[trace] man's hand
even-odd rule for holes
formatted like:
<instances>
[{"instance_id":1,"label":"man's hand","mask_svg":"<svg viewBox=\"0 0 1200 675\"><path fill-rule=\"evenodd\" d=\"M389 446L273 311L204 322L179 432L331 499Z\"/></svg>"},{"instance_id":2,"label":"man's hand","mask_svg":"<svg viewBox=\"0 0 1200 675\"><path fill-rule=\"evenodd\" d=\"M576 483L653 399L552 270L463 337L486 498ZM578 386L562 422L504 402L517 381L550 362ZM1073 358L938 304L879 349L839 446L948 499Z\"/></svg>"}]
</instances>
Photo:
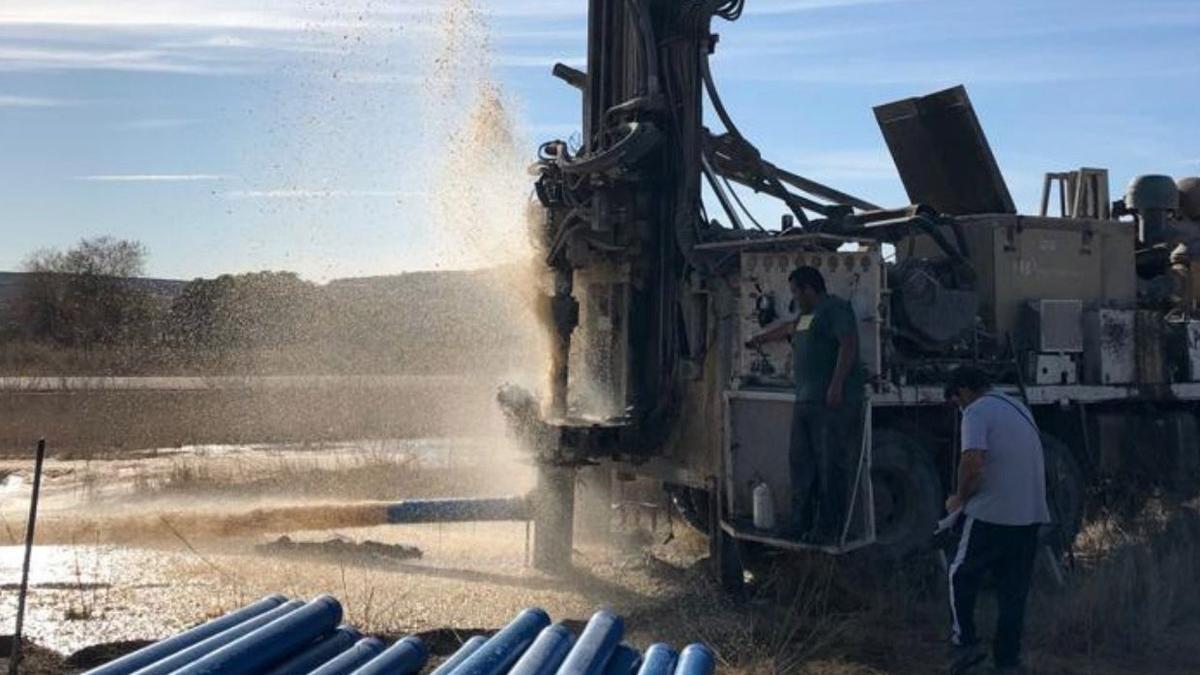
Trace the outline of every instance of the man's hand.
<instances>
[{"instance_id":1,"label":"man's hand","mask_svg":"<svg viewBox=\"0 0 1200 675\"><path fill-rule=\"evenodd\" d=\"M962 508L963 505L961 500L957 494L952 494L945 500L945 507L947 514L952 513Z\"/></svg>"},{"instance_id":2,"label":"man's hand","mask_svg":"<svg viewBox=\"0 0 1200 675\"><path fill-rule=\"evenodd\" d=\"M844 384L834 383L828 387L826 398L826 403L829 407L834 408L840 407L842 405L844 398Z\"/></svg>"}]
</instances>

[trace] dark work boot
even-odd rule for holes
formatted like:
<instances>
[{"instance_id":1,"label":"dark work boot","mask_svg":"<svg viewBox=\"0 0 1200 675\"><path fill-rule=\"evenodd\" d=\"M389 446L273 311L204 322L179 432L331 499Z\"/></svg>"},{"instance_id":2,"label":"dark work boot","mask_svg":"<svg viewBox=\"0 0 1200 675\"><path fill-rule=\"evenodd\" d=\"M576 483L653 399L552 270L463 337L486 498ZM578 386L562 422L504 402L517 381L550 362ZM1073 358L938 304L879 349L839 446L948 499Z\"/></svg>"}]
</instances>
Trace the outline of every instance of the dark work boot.
<instances>
[{"instance_id":1,"label":"dark work boot","mask_svg":"<svg viewBox=\"0 0 1200 675\"><path fill-rule=\"evenodd\" d=\"M950 654L946 670L947 675L962 675L971 671L971 669L985 660L987 655L985 649L978 643L967 645L953 645Z\"/></svg>"}]
</instances>

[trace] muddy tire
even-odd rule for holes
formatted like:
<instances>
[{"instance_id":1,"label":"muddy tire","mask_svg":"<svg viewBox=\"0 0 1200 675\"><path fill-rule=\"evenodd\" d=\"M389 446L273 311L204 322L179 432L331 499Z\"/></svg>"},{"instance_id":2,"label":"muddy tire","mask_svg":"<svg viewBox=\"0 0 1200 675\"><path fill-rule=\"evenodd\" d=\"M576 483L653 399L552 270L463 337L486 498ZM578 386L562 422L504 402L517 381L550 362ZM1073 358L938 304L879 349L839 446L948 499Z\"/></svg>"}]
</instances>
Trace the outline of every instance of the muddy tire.
<instances>
[{"instance_id":1,"label":"muddy tire","mask_svg":"<svg viewBox=\"0 0 1200 675\"><path fill-rule=\"evenodd\" d=\"M687 524L696 530L706 535L710 534L711 528L710 506L711 496L707 490L674 484L666 483L663 488L671 498L672 503L675 509Z\"/></svg>"},{"instance_id":2,"label":"muddy tire","mask_svg":"<svg viewBox=\"0 0 1200 675\"><path fill-rule=\"evenodd\" d=\"M1041 528L1040 537L1042 542L1061 552L1068 551L1080 530L1084 508L1085 482L1082 470L1067 445L1053 436L1041 434L1046 479L1047 497L1052 523Z\"/></svg>"},{"instance_id":3,"label":"muddy tire","mask_svg":"<svg viewBox=\"0 0 1200 675\"><path fill-rule=\"evenodd\" d=\"M877 551L890 559L899 559L929 546L942 506L942 488L931 456L925 447L910 436L888 429L874 430L872 446L872 481L874 497Z\"/></svg>"}]
</instances>

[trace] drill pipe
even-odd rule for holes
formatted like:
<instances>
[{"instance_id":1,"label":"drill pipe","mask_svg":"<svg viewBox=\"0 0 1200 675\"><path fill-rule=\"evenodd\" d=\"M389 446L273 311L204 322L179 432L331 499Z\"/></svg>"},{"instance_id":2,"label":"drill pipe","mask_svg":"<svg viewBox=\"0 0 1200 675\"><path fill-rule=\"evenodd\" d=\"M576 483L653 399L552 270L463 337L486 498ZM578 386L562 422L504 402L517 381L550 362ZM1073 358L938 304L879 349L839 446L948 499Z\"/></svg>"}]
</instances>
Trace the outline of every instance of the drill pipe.
<instances>
[{"instance_id":1,"label":"drill pipe","mask_svg":"<svg viewBox=\"0 0 1200 675\"><path fill-rule=\"evenodd\" d=\"M373 637L369 637L358 641L349 649L312 671L307 675L348 675L383 652L386 648L385 642Z\"/></svg>"},{"instance_id":2,"label":"drill pipe","mask_svg":"<svg viewBox=\"0 0 1200 675\"><path fill-rule=\"evenodd\" d=\"M300 609L305 604L299 601L289 601L267 612L243 622L180 651L176 652L137 671L133 675L166 675L187 666L220 648L276 620Z\"/></svg>"},{"instance_id":3,"label":"drill pipe","mask_svg":"<svg viewBox=\"0 0 1200 675\"><path fill-rule=\"evenodd\" d=\"M510 670L508 675L554 675L574 643L574 636L563 624L557 623L542 630L533 643Z\"/></svg>"},{"instance_id":4,"label":"drill pipe","mask_svg":"<svg viewBox=\"0 0 1200 675\"><path fill-rule=\"evenodd\" d=\"M428 659L429 651L423 641L418 638L410 636L398 641L382 653L352 672L352 675L411 675L420 671Z\"/></svg>"},{"instance_id":5,"label":"drill pipe","mask_svg":"<svg viewBox=\"0 0 1200 675\"><path fill-rule=\"evenodd\" d=\"M385 506L387 522L393 524L439 522L501 521L521 521L530 519L530 510L527 497L502 497L500 498L462 498L407 500L391 503Z\"/></svg>"},{"instance_id":6,"label":"drill pipe","mask_svg":"<svg viewBox=\"0 0 1200 675\"><path fill-rule=\"evenodd\" d=\"M429 675L447 675L453 671L456 667L468 658L484 644L486 643L488 638L481 636L474 636L463 643L459 649L448 659Z\"/></svg>"},{"instance_id":7,"label":"drill pipe","mask_svg":"<svg viewBox=\"0 0 1200 675\"><path fill-rule=\"evenodd\" d=\"M637 649L627 644L623 643L618 645L605 666L604 675L634 675L642 660L642 655Z\"/></svg>"},{"instance_id":8,"label":"drill pipe","mask_svg":"<svg viewBox=\"0 0 1200 675\"><path fill-rule=\"evenodd\" d=\"M333 596L322 595L301 607L177 670L173 675L252 675L260 673L283 660L299 648L331 632L342 618L342 606Z\"/></svg>"},{"instance_id":9,"label":"drill pipe","mask_svg":"<svg viewBox=\"0 0 1200 675\"><path fill-rule=\"evenodd\" d=\"M268 675L306 675L349 649L359 640L363 637L359 631L348 625L342 624L333 633L316 641L301 652L269 671Z\"/></svg>"},{"instance_id":10,"label":"drill pipe","mask_svg":"<svg viewBox=\"0 0 1200 675\"><path fill-rule=\"evenodd\" d=\"M715 659L710 649L702 643L693 643L684 648L680 655L673 675L713 675L715 668Z\"/></svg>"},{"instance_id":11,"label":"drill pipe","mask_svg":"<svg viewBox=\"0 0 1200 675\"><path fill-rule=\"evenodd\" d=\"M237 625L270 611L287 601L283 595L270 595L252 604L207 622L181 633L154 643L102 666L87 671L84 675L127 675L163 659Z\"/></svg>"},{"instance_id":12,"label":"drill pipe","mask_svg":"<svg viewBox=\"0 0 1200 675\"><path fill-rule=\"evenodd\" d=\"M624 627L622 618L607 610L600 610L591 617L573 649L572 649L559 669L556 675L602 675L606 665L623 636Z\"/></svg>"},{"instance_id":13,"label":"drill pipe","mask_svg":"<svg viewBox=\"0 0 1200 675\"><path fill-rule=\"evenodd\" d=\"M662 643L656 643L647 648L638 675L672 675L678 655L669 645Z\"/></svg>"},{"instance_id":14,"label":"drill pipe","mask_svg":"<svg viewBox=\"0 0 1200 675\"><path fill-rule=\"evenodd\" d=\"M522 654L534 641L538 633L551 623L549 617L541 608L531 608L522 611L513 621L494 635L468 658L452 671L450 675L499 675L506 672Z\"/></svg>"}]
</instances>

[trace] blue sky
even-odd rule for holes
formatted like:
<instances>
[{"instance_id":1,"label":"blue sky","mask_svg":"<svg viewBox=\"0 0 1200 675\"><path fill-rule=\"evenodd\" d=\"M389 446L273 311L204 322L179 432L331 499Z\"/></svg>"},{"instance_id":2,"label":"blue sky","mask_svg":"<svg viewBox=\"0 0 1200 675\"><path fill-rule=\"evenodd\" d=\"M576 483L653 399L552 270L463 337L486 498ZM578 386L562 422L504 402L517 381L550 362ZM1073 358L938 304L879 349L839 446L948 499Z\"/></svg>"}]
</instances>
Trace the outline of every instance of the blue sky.
<instances>
[{"instance_id":1,"label":"blue sky","mask_svg":"<svg viewBox=\"0 0 1200 675\"><path fill-rule=\"evenodd\" d=\"M15 269L30 251L44 246L64 247L84 236L108 234L142 240L150 250L149 274L185 278L261 269L294 269L313 279L483 264L493 256L458 254L458 243L520 228L515 217L491 215L520 203L496 195L520 192L528 181L511 161L450 179L454 143L472 142L462 129L475 92L489 81L499 88L517 140L500 154L532 157L537 140L572 135L578 118L577 94L547 74L556 59L577 64L584 53L584 0L6 0L0 8L0 269ZM1200 174L1200 40L1200 4L1193 1L748 0L745 15L737 23L714 22L721 39L713 69L727 104L742 130L776 163L886 206L907 203L871 113L872 105L963 83L970 93L1020 210L1034 210L1043 172L1091 165L1110 168L1114 197L1135 173ZM777 222L779 208L762 200L750 200L765 220ZM457 212L446 204L482 203L486 207ZM457 82L443 79L447 53Z\"/></svg>"}]
</instances>

